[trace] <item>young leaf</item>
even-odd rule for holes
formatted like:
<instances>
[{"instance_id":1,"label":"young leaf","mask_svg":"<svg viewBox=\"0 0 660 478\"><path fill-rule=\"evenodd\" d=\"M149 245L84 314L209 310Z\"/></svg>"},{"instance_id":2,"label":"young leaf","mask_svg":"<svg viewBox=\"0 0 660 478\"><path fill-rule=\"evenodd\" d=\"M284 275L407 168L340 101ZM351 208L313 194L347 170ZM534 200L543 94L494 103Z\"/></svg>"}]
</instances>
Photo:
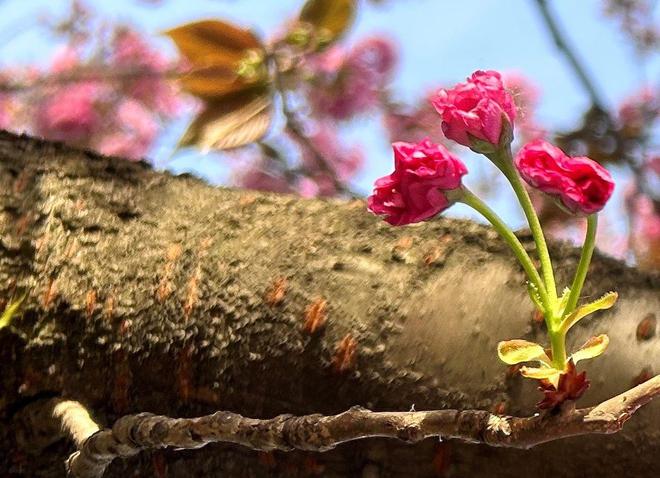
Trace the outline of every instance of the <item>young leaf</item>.
<instances>
[{"instance_id":1,"label":"young leaf","mask_svg":"<svg viewBox=\"0 0 660 478\"><path fill-rule=\"evenodd\" d=\"M193 95L208 101L239 92L246 89L246 83L237 73L236 68L224 65L216 65L195 69L189 72L179 80L181 85L184 90Z\"/></svg>"},{"instance_id":2,"label":"young leaf","mask_svg":"<svg viewBox=\"0 0 660 478\"><path fill-rule=\"evenodd\" d=\"M9 302L0 316L0 329L1 329L10 325L11 321L16 314L25 297L25 295L19 299Z\"/></svg>"},{"instance_id":3,"label":"young leaf","mask_svg":"<svg viewBox=\"0 0 660 478\"><path fill-rule=\"evenodd\" d=\"M520 370L521 375L528 378L539 380L547 380L551 383L556 387L559 381L562 371L549 367L536 368L523 366Z\"/></svg>"},{"instance_id":4,"label":"young leaf","mask_svg":"<svg viewBox=\"0 0 660 478\"><path fill-rule=\"evenodd\" d=\"M559 304L558 309L562 315L566 305L567 305L571 290L568 286L563 291L562 295L561 295Z\"/></svg>"},{"instance_id":5,"label":"young leaf","mask_svg":"<svg viewBox=\"0 0 660 478\"><path fill-rule=\"evenodd\" d=\"M580 320L586 316L591 314L597 311L611 308L617 300L618 296L617 292L609 292L597 300L588 304L579 307L574 311L563 319L560 327L564 333L567 331Z\"/></svg>"},{"instance_id":6,"label":"young leaf","mask_svg":"<svg viewBox=\"0 0 660 478\"><path fill-rule=\"evenodd\" d=\"M572 354L570 358L571 358L575 364L582 360L594 358L602 354L606 349L609 343L609 336L603 334L591 338L581 346L579 350Z\"/></svg>"},{"instance_id":7,"label":"young leaf","mask_svg":"<svg viewBox=\"0 0 660 478\"><path fill-rule=\"evenodd\" d=\"M194 66L229 66L237 64L249 49L263 49L262 44L252 32L218 20L207 20L186 24L164 32L164 33L172 39L184 57Z\"/></svg>"},{"instance_id":8,"label":"young leaf","mask_svg":"<svg viewBox=\"0 0 660 478\"><path fill-rule=\"evenodd\" d=\"M268 71L265 61L265 53L263 45L250 31L244 30L224 22L210 20L187 24L165 32L175 43L182 54L190 64L190 70L179 80L184 90L206 101L216 100L226 96L246 90L260 83L265 84L268 80Z\"/></svg>"},{"instance_id":9,"label":"young leaf","mask_svg":"<svg viewBox=\"0 0 660 478\"><path fill-rule=\"evenodd\" d=\"M323 46L326 46L340 37L349 27L354 17L356 8L356 0L308 0L304 6L300 14L300 21L310 24L315 28L317 36L324 39Z\"/></svg>"},{"instance_id":10,"label":"young leaf","mask_svg":"<svg viewBox=\"0 0 660 478\"><path fill-rule=\"evenodd\" d=\"M551 364L551 361L546 354L544 348L540 345L532 342L516 339L518 340L512 340L500 342L498 345L498 355L501 360L507 364L512 365L524 362L535 361L540 361L547 364Z\"/></svg>"},{"instance_id":11,"label":"young leaf","mask_svg":"<svg viewBox=\"0 0 660 478\"><path fill-rule=\"evenodd\" d=\"M267 133L272 117L272 105L270 91L266 88L260 88L236 94L218 101L208 102L205 109L190 125L179 142L179 147L196 146L205 151L213 149L223 150L240 147L260 139Z\"/></svg>"}]
</instances>

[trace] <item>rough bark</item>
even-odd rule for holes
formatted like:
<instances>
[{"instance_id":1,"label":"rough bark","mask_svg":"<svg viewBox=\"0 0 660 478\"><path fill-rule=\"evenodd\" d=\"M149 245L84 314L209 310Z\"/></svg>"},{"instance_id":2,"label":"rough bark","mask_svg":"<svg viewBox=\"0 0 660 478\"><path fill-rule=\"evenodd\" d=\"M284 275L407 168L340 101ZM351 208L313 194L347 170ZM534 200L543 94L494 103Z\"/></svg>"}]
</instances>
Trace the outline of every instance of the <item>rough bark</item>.
<instances>
[{"instance_id":1,"label":"rough bark","mask_svg":"<svg viewBox=\"0 0 660 478\"><path fill-rule=\"evenodd\" d=\"M157 173L144 164L106 158L29 138L0 134L0 300L27 289L23 316L0 333L0 476L62 476L71 446L28 411L33 401L57 395L80 401L106 426L123 414L141 412L187 417L226 410L261 419L283 414L335 414L356 405L383 412L451 408L505 409L512 415L528 416L539 397L531 381L510 375L496 357L496 342L511 337L543 341L544 331L532 321L532 306L523 288L524 275L493 231L473 223L446 219L408 228L392 228L367 214L361 201L305 201L291 197L213 188L194 178ZM234 445L210 445L195 451L144 453L111 465L107 476L122 476L134 470L146 476L440 476L503 477L518 473L524 476L653 476L660 465L660 404L657 400L638 412L618 435L571 438L522 451L430 439L410 446L379 438L345 444L327 453L298 452L263 454ZM658 372L659 336L637 339L638 322L660 310L660 277L641 273L605 257L596 256L584 294L593 296L615 288L621 297L614 308L576 326L570 337L577 345L596 332L608 332L612 341L606 355L585 365L593 385L578 405L591 406L628 389L644 370ZM562 245L551 246L563 283L567 282L577 259L577 251ZM324 314L328 321L312 333L311 323L321 324Z\"/></svg>"}]
</instances>

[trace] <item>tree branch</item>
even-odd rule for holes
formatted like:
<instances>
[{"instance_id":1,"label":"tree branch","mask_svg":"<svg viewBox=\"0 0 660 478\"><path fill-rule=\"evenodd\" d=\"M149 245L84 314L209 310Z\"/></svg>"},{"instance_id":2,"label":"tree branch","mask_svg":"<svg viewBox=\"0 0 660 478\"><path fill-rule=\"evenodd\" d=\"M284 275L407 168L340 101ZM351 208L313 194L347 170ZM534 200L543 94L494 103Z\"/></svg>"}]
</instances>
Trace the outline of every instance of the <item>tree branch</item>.
<instances>
[{"instance_id":1,"label":"tree branch","mask_svg":"<svg viewBox=\"0 0 660 478\"><path fill-rule=\"evenodd\" d=\"M581 409L567 408L556 414L537 414L532 417L522 418L497 415L481 410L451 410L396 412L375 412L359 407L354 407L343 413L332 416L312 415L300 416L282 415L266 420L247 418L231 412L222 411L198 418L179 419L145 413L121 417L111 429L100 430L81 403L54 399L49 402L53 416L72 438L78 449L67 460L68 475L77 478L99 478L114 458L132 456L144 450L171 447L182 449L195 449L214 442L232 443L263 451L277 450L290 451L294 449L313 451L327 451L344 442L373 437L389 437L412 443L436 436L497 446L527 449L539 444L568 437L590 434L610 434L619 431L627 420L641 407L660 394L660 374L651 379L595 407Z\"/></svg>"},{"instance_id":2,"label":"tree branch","mask_svg":"<svg viewBox=\"0 0 660 478\"><path fill-rule=\"evenodd\" d=\"M605 111L604 103L594 84L589 77L573 50L568 44L548 7L547 0L535 0L536 5L553 40L559 51L565 56L577 77L589 96L593 105L603 111Z\"/></svg>"},{"instance_id":3,"label":"tree branch","mask_svg":"<svg viewBox=\"0 0 660 478\"><path fill-rule=\"evenodd\" d=\"M174 66L173 68L156 72L152 69L138 67L126 68L114 68L111 70L103 69L103 67L82 67L73 72L52 75L46 74L28 83L0 83L0 93L16 93L28 90L58 86L88 81L97 82L101 82L128 81L145 78L151 78L167 80L182 78L183 73L180 67Z\"/></svg>"}]
</instances>

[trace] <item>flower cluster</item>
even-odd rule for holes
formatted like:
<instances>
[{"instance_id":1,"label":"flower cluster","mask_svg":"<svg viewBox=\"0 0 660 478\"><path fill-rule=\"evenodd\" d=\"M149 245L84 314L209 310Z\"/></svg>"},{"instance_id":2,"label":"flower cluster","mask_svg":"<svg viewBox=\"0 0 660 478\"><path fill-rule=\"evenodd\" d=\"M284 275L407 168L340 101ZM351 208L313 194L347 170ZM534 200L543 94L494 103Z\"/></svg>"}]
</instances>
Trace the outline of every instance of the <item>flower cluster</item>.
<instances>
[{"instance_id":1,"label":"flower cluster","mask_svg":"<svg viewBox=\"0 0 660 478\"><path fill-rule=\"evenodd\" d=\"M568 357L565 348L565 336L569 329L582 318L596 311L612 307L618 296L613 291L593 302L581 306L577 304L594 248L597 221L596 213L602 209L612 195L614 183L608 171L596 162L586 157L571 157L555 146L541 139L535 139L521 148L514 159L511 151L516 113L516 107L511 90L506 88L499 73L492 71L477 71L464 82L448 89L441 89L431 100L440 117L443 132L447 138L485 155L499 168L510 183L524 211L536 243L540 265L540 272L515 235L500 218L461 182L467 171L465 165L444 147L425 139L418 143L393 143L395 164L394 173L376 180L373 194L368 199L368 208L391 224L398 226L428 220L458 201L472 207L489 221L509 245L527 274L530 297L545 319L551 346L548 352L542 345L522 340L510 340L499 343L498 354L507 365L538 361L540 367L522 367L521 372L524 376L539 380L545 397L539 406L543 408L555 408L564 401L578 399L588 387L585 373L577 373L574 366L578 361L593 358L603 353L609 344L607 335L592 337L578 350ZM576 216L588 216L586 237L581 258L573 283L558 297L552 265L542 229L529 195L521 180L557 201L563 209Z\"/></svg>"},{"instance_id":2,"label":"flower cluster","mask_svg":"<svg viewBox=\"0 0 660 478\"><path fill-rule=\"evenodd\" d=\"M0 96L0 125L29 131L49 139L63 141L76 146L93 149L105 154L118 155L132 159L139 159L148 153L156 139L160 122L174 117L180 110L181 102L174 84L165 78L166 71L176 67L156 50L147 44L137 32L124 27L117 27L111 34L111 46L96 44L95 34L78 34L72 36L72 43L58 50L46 69L17 72L2 76L0 80L11 92ZM44 84L39 88L31 88L33 84Z\"/></svg>"}]
</instances>

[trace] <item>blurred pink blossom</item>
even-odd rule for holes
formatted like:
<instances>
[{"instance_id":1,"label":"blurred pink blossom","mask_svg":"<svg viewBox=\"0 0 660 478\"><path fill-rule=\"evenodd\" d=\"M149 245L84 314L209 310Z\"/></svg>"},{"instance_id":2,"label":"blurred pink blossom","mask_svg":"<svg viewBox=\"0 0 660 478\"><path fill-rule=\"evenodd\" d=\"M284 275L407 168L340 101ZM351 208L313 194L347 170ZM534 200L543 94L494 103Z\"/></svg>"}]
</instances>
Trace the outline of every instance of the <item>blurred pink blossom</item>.
<instances>
[{"instance_id":1,"label":"blurred pink blossom","mask_svg":"<svg viewBox=\"0 0 660 478\"><path fill-rule=\"evenodd\" d=\"M394 45L391 41L384 38L385 37L373 37L364 39L356 44L350 51L346 58L346 66L349 68L354 68L371 76L374 81L381 81L391 74L396 64L397 58L397 53Z\"/></svg>"},{"instance_id":2,"label":"blurred pink blossom","mask_svg":"<svg viewBox=\"0 0 660 478\"><path fill-rule=\"evenodd\" d=\"M391 142L402 141L417 143L421 141L425 138L430 138L433 142L440 143L447 147L451 146L442 132L441 122L439 122L437 114L430 101L435 93L430 91L417 105L410 107L404 107L397 105L389 105L386 109L383 116L384 124Z\"/></svg>"},{"instance_id":3,"label":"blurred pink blossom","mask_svg":"<svg viewBox=\"0 0 660 478\"><path fill-rule=\"evenodd\" d=\"M656 209L651 198L645 195L637 195L637 196L633 206L634 208L635 219L637 224L637 231L643 240L656 240L660 239L660 215Z\"/></svg>"},{"instance_id":4,"label":"blurred pink blossom","mask_svg":"<svg viewBox=\"0 0 660 478\"><path fill-rule=\"evenodd\" d=\"M50 70L51 73L62 73L70 71L79 66L81 61L79 53L72 45L64 45L56 51L51 61Z\"/></svg>"},{"instance_id":5,"label":"blurred pink blossom","mask_svg":"<svg viewBox=\"0 0 660 478\"><path fill-rule=\"evenodd\" d=\"M127 94L143 102L156 112L168 116L173 116L178 110L181 105L172 82L166 80L163 76L171 66L169 61L161 54L146 43L136 31L124 29L118 32L114 41L111 62L115 65L128 71L132 69L137 73L136 77L127 81L125 88Z\"/></svg>"},{"instance_id":6,"label":"blurred pink blossom","mask_svg":"<svg viewBox=\"0 0 660 478\"><path fill-rule=\"evenodd\" d=\"M85 141L101 129L101 116L97 110L96 106L102 92L99 84L91 82L83 83L73 84L57 90L51 95L45 98L43 103L37 109L35 121L35 128L37 133L49 139L78 143Z\"/></svg>"},{"instance_id":7,"label":"blurred pink blossom","mask_svg":"<svg viewBox=\"0 0 660 478\"><path fill-rule=\"evenodd\" d=\"M660 176L660 155L651 158L646 162L646 166L648 170L659 176Z\"/></svg>"},{"instance_id":8,"label":"blurred pink blossom","mask_svg":"<svg viewBox=\"0 0 660 478\"><path fill-rule=\"evenodd\" d=\"M10 126L12 119L14 107L11 95L0 92L0 129L6 129ZM6 80L5 76L0 74L0 84L5 82Z\"/></svg>"},{"instance_id":9,"label":"blurred pink blossom","mask_svg":"<svg viewBox=\"0 0 660 478\"><path fill-rule=\"evenodd\" d=\"M282 193L292 192L292 188L286 178L279 173L267 171L266 166L259 161L252 164L246 169L242 171L236 176L234 181L237 186L242 188L249 189Z\"/></svg>"},{"instance_id":10,"label":"blurred pink blossom","mask_svg":"<svg viewBox=\"0 0 660 478\"><path fill-rule=\"evenodd\" d=\"M546 137L547 132L537 123L536 116L536 110L538 106L540 95L539 89L527 76L515 71L511 71L503 73L503 82L505 87L512 96L517 110L516 123L516 136L520 141L523 144L536 139L542 139Z\"/></svg>"},{"instance_id":11,"label":"blurred pink blossom","mask_svg":"<svg viewBox=\"0 0 660 478\"><path fill-rule=\"evenodd\" d=\"M136 160L145 156L154 140L157 134L158 126L152 113L136 100L128 99L119 104L116 113L117 130L103 137L100 141L97 148L102 154L120 156Z\"/></svg>"},{"instance_id":12,"label":"blurred pink blossom","mask_svg":"<svg viewBox=\"0 0 660 478\"><path fill-rule=\"evenodd\" d=\"M650 87L646 86L628 97L619 105L618 118L621 127L630 131L640 131L658 118L660 114L660 94L655 90Z\"/></svg>"},{"instance_id":13,"label":"blurred pink blossom","mask_svg":"<svg viewBox=\"0 0 660 478\"><path fill-rule=\"evenodd\" d=\"M348 52L335 47L311 58L309 62L310 78L307 94L310 103L316 115L339 120L345 120L368 111L378 105L381 92L386 85L396 61L396 51L394 45L384 38L374 37L361 40Z\"/></svg>"},{"instance_id":14,"label":"blurred pink blossom","mask_svg":"<svg viewBox=\"0 0 660 478\"><path fill-rule=\"evenodd\" d=\"M337 193L332 174L334 174L337 180L342 183L348 183L364 164L364 155L362 149L357 146L346 147L341 144L338 134L329 124L323 124L310 138L316 149L322 156L332 171L327 171L323 164L321 164L315 153L302 145L302 162L305 174L308 180L302 183L300 193L306 196L330 196ZM316 183L314 187L310 182Z\"/></svg>"}]
</instances>

